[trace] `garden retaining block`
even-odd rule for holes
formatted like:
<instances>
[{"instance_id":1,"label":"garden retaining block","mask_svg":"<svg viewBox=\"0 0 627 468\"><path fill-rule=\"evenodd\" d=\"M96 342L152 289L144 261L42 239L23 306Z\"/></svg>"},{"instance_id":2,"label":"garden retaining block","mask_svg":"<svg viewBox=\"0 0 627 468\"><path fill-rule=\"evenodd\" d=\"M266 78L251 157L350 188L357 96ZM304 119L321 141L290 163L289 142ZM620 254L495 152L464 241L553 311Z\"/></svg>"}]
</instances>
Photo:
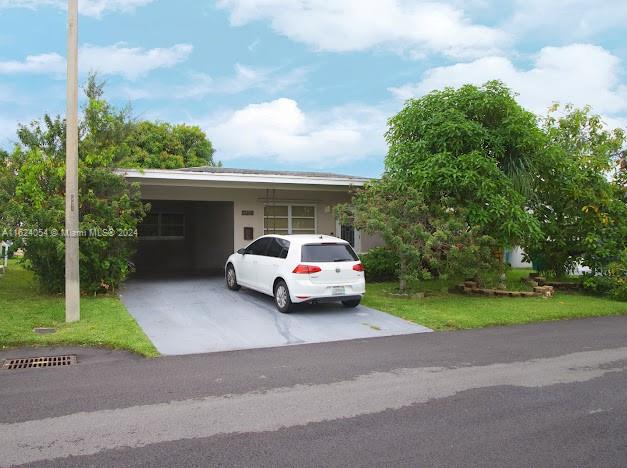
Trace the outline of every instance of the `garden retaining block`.
<instances>
[{"instance_id":1,"label":"garden retaining block","mask_svg":"<svg viewBox=\"0 0 627 468\"><path fill-rule=\"evenodd\" d=\"M467 284L472 282L466 282L457 285L457 290L464 294L491 296L500 297L551 297L554 293L554 288L551 286L535 286L532 291L510 291L506 290L471 287Z\"/></svg>"}]
</instances>

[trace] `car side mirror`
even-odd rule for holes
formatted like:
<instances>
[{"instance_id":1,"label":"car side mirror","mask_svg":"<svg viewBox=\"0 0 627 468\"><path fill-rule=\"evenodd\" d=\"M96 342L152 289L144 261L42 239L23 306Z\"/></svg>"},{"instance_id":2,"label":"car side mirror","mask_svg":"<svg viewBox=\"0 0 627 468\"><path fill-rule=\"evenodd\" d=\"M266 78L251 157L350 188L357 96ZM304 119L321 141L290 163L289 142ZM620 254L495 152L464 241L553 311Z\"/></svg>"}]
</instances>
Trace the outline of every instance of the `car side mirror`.
<instances>
[{"instance_id":1,"label":"car side mirror","mask_svg":"<svg viewBox=\"0 0 627 468\"><path fill-rule=\"evenodd\" d=\"M241 255L245 255L246 254L246 250L245 248L241 248L237 250L237 253Z\"/></svg>"}]
</instances>

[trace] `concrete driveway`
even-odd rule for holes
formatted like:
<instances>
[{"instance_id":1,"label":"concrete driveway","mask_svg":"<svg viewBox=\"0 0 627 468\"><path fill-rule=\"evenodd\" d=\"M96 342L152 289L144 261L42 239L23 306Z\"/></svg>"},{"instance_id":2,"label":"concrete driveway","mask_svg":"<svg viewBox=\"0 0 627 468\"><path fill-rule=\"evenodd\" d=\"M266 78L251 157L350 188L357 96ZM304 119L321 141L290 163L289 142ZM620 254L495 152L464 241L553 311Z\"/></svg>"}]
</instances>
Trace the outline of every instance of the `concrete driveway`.
<instances>
[{"instance_id":1,"label":"concrete driveway","mask_svg":"<svg viewBox=\"0 0 627 468\"><path fill-rule=\"evenodd\" d=\"M333 341L427 332L431 330L379 311L363 306L347 310L340 304L302 305L289 315L279 313L275 308L271 297L243 288L239 292L228 291L221 277L198 278L138 279L128 281L122 292L123 302L161 354L168 355L188 354Z\"/></svg>"}]
</instances>

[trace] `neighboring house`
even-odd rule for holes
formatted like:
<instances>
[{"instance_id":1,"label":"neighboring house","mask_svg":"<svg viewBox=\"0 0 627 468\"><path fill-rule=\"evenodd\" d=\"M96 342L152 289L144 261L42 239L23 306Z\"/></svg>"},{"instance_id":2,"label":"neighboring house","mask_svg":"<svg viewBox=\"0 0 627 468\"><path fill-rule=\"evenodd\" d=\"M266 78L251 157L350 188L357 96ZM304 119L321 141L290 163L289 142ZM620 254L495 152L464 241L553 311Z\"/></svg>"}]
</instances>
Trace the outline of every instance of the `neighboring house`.
<instances>
[{"instance_id":1,"label":"neighboring house","mask_svg":"<svg viewBox=\"0 0 627 468\"><path fill-rule=\"evenodd\" d=\"M532 262L527 262L523 260L524 253L520 246L518 246L511 249L505 251L505 262L509 264L514 268L533 268ZM570 273L574 275L581 275L585 273L590 273L590 268L577 264L574 269Z\"/></svg>"},{"instance_id":2,"label":"neighboring house","mask_svg":"<svg viewBox=\"0 0 627 468\"><path fill-rule=\"evenodd\" d=\"M523 259L524 253L520 246L515 247L505 251L505 262L509 264L514 268L532 268L532 262L527 262Z\"/></svg>"},{"instance_id":3,"label":"neighboring house","mask_svg":"<svg viewBox=\"0 0 627 468\"><path fill-rule=\"evenodd\" d=\"M360 253L382 243L379 238L360 233L351 226L340 226L333 213L334 205L350 201L352 188L363 186L367 178L325 173L234 169L209 167L172 170L119 170L129 182L139 182L143 200L152 204L152 210L140 226L138 249L134 260L138 273L183 272L203 272L221 269L228 255L264 234L307 234L316 233L334 235L348 240Z\"/></svg>"}]
</instances>

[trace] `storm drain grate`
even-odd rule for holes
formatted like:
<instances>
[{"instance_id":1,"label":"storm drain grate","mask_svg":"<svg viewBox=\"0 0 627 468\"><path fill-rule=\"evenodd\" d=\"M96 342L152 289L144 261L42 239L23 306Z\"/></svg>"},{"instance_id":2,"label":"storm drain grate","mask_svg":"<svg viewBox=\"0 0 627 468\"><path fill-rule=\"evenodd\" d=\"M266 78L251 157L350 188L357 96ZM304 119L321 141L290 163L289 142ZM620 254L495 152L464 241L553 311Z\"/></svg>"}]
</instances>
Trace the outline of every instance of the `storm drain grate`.
<instances>
[{"instance_id":1,"label":"storm drain grate","mask_svg":"<svg viewBox=\"0 0 627 468\"><path fill-rule=\"evenodd\" d=\"M7 359L3 361L2 369L7 369L9 370L14 369L37 368L52 367L69 366L77 363L77 359L76 355L64 355L60 356L55 356L37 357L23 358Z\"/></svg>"}]
</instances>

